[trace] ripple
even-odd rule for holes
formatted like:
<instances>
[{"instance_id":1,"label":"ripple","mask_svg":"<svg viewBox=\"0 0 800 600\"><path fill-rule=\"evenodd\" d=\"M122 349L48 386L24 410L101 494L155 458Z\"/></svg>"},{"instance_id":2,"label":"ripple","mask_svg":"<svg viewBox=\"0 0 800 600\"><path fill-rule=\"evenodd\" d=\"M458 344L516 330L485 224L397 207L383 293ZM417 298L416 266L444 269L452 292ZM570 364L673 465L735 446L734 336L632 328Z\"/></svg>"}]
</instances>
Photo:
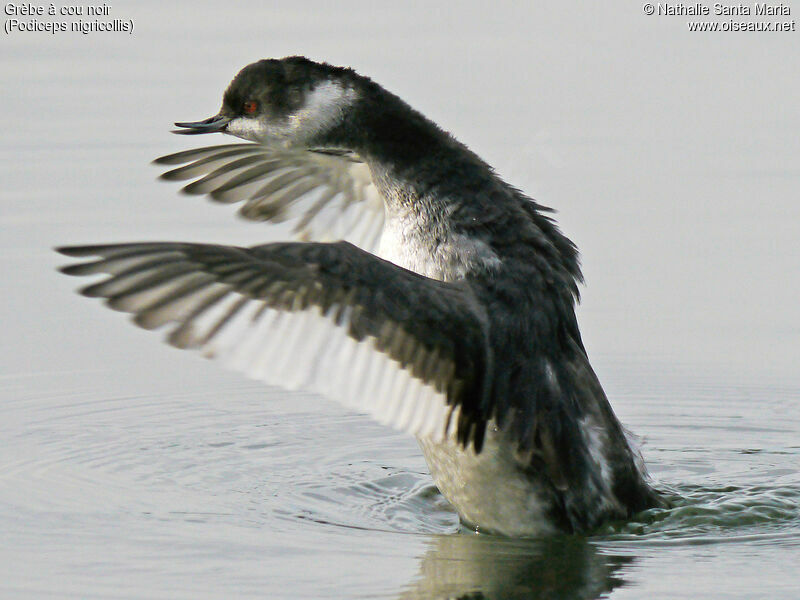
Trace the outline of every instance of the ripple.
<instances>
[{"instance_id":1,"label":"ripple","mask_svg":"<svg viewBox=\"0 0 800 600\"><path fill-rule=\"evenodd\" d=\"M6 444L0 459L0 507L16 521L0 518L0 525L20 544L33 543L52 530L80 536L82 531L111 531L119 525L155 535L169 525L177 539L189 543L204 531L184 527L223 527L225 532L264 532L291 539L302 548L313 546L309 540L349 538L355 530L378 536L410 534L412 539L463 532L456 514L433 485L415 441L320 399L252 385L224 386L214 390L190 388L164 394L106 395L97 390L61 391L55 386L43 393L12 379L0 382L9 401L4 404L0 429ZM659 421L664 403L646 403L644 432L652 429L646 423L661 423L647 448L649 462L661 476L658 485L672 499L673 508L647 511L629 522L610 524L591 537L591 542L626 555L647 547L747 544L773 548L800 547L800 478L797 467L798 450L791 408L779 393L776 412L737 418L761 399L735 387L736 402L728 403L728 417L706 418L714 409L711 391L669 406L670 424ZM734 437L719 427L728 418L737 427ZM606 569L603 557L587 561L592 567ZM728 402L723 389L716 402ZM455 541L456 546L471 547L469 542ZM514 553L516 545L500 545Z\"/></svg>"},{"instance_id":2,"label":"ripple","mask_svg":"<svg viewBox=\"0 0 800 600\"><path fill-rule=\"evenodd\" d=\"M760 540L787 541L800 541L800 486L773 487L765 486L744 487L732 485L723 487L677 486L666 492L673 506L667 509L654 509L641 513L629 522L609 524L597 533L607 541L618 541L642 543L694 544Z\"/></svg>"},{"instance_id":3,"label":"ripple","mask_svg":"<svg viewBox=\"0 0 800 600\"><path fill-rule=\"evenodd\" d=\"M362 465L358 472L362 475L346 483L329 473L325 479L297 487L290 498L283 497L285 501L277 511L279 517L291 521L299 519L330 526L388 532L409 533L453 533L458 531L460 526L457 515L430 480L430 475L392 469L381 477L370 478L373 465Z\"/></svg>"}]
</instances>

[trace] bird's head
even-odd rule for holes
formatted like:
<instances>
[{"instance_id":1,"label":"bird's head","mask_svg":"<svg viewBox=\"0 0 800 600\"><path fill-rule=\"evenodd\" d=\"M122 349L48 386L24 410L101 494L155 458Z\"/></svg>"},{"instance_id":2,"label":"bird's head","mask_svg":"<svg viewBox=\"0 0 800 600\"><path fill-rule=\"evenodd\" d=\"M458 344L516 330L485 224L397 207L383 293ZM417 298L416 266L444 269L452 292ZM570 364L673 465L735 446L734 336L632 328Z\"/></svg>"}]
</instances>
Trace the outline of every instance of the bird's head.
<instances>
[{"instance_id":1,"label":"bird's head","mask_svg":"<svg viewBox=\"0 0 800 600\"><path fill-rule=\"evenodd\" d=\"M349 69L314 62L303 57L288 57L281 59L264 59L246 66L237 74L224 93L222 106L218 114L203 121L176 123L176 133L191 134L222 132L255 142L303 147L313 146L343 121L348 110L358 98L358 83L361 78Z\"/></svg>"}]
</instances>

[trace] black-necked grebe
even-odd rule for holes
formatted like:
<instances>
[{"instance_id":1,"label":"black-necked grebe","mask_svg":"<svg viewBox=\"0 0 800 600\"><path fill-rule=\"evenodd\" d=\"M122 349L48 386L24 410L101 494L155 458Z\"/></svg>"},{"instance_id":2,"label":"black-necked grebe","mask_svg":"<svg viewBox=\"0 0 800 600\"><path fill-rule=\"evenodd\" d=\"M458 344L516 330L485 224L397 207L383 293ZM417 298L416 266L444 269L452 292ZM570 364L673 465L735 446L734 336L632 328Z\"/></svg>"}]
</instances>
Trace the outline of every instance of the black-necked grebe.
<instances>
[{"instance_id":1,"label":"black-necked grebe","mask_svg":"<svg viewBox=\"0 0 800 600\"><path fill-rule=\"evenodd\" d=\"M200 148L157 159L158 164L180 165L164 174L165 179L197 179L183 189L225 202L245 201L240 213L253 220L291 220L301 241L246 247L167 242L60 248L64 255L99 258L62 269L73 275L110 274L81 293L106 298L111 307L133 313L136 324L149 329L170 323L169 343L182 348L195 348L265 382L316 391L417 436L437 486L467 524L486 531L519 536L590 530L603 522L661 504L588 362L574 313L581 275L576 247L559 230L546 209L504 182L479 157L397 97L352 70L294 57L256 62L241 70L226 91L219 114L203 121L177 124L180 134L227 133L252 142Z\"/></svg>"}]
</instances>

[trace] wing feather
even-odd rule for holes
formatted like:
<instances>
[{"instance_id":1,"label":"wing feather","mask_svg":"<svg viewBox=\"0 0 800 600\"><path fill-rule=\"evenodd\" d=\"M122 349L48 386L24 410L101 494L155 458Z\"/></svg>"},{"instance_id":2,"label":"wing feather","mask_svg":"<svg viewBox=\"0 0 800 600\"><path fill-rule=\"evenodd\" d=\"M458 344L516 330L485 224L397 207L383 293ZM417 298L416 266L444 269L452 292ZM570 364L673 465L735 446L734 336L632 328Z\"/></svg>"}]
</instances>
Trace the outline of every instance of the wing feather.
<instances>
[{"instance_id":1,"label":"wing feather","mask_svg":"<svg viewBox=\"0 0 800 600\"><path fill-rule=\"evenodd\" d=\"M178 166L162 174L162 179L175 181L195 179L183 187L184 193L209 196L212 200L222 203L244 202L238 213L249 220L275 222L287 221L293 223L293 234L303 241L331 241L345 239L366 250L374 250L377 246L384 219L384 204L374 184L368 167L353 154L332 149L296 150L251 143L242 143L208 147L176 153L156 159L155 164Z\"/></svg>"},{"instance_id":2,"label":"wing feather","mask_svg":"<svg viewBox=\"0 0 800 600\"><path fill-rule=\"evenodd\" d=\"M428 279L378 258L345 242L272 244L250 248L197 244L148 243L61 249L67 255L90 259L86 262L62 268L64 272L77 275L104 274L105 278L82 289L85 295L105 298L109 307L132 313L134 322L147 330L169 325L167 341L178 348L192 348L250 376L269 383L321 393L415 435L441 439L454 409L458 409L460 426L480 432L490 416L479 413L491 359L488 353L486 321L466 282L447 283ZM478 433L463 436L464 443L480 441Z\"/></svg>"}]
</instances>

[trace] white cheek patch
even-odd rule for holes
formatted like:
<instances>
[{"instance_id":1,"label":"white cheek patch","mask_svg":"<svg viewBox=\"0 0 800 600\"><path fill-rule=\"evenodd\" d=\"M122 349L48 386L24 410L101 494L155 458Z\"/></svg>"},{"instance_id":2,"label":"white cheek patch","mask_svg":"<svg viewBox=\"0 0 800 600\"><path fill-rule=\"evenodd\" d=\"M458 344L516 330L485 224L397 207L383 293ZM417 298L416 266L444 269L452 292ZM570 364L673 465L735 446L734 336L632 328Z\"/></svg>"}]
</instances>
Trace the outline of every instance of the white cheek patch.
<instances>
[{"instance_id":1,"label":"white cheek patch","mask_svg":"<svg viewBox=\"0 0 800 600\"><path fill-rule=\"evenodd\" d=\"M289 146L296 144L301 145L341 120L344 112L357 98L357 92L351 88L346 88L337 82L327 81L320 84L306 95L304 106L295 113L279 119L272 119L263 116L258 118L238 117L228 123L225 133L254 142L279 143Z\"/></svg>"},{"instance_id":2,"label":"white cheek patch","mask_svg":"<svg viewBox=\"0 0 800 600\"><path fill-rule=\"evenodd\" d=\"M348 109L357 98L355 89L343 87L339 82L327 81L320 84L306 95L306 100L304 105L296 114L290 115L288 125L294 139L299 140L308 139L323 131L342 119L344 111Z\"/></svg>"}]
</instances>

